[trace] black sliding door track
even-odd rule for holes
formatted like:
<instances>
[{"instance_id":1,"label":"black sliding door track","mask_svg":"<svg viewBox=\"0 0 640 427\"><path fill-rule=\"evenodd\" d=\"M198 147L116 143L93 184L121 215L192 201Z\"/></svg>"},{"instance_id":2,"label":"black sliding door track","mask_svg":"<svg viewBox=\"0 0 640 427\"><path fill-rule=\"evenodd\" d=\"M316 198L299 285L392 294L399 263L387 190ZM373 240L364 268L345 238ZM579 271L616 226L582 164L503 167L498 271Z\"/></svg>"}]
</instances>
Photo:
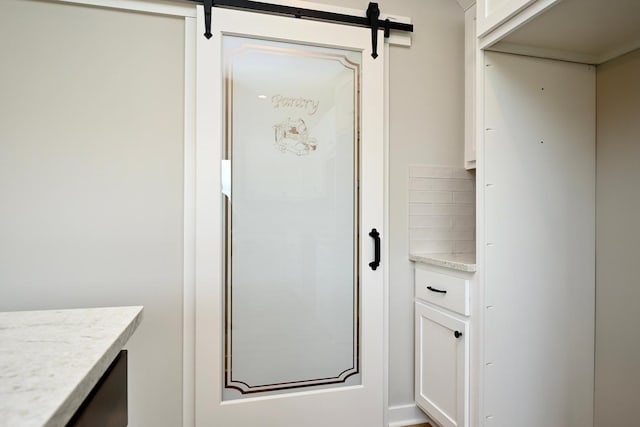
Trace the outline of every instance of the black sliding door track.
<instances>
[{"instance_id":1,"label":"black sliding door track","mask_svg":"<svg viewBox=\"0 0 640 427\"><path fill-rule=\"evenodd\" d=\"M246 0L185 0L201 4L203 4L205 13L205 26L206 28L205 37L211 38L211 7L218 7L261 12L278 15L289 16L297 18L337 23L354 26L367 27L372 29L372 45L373 49L372 56L376 58L377 32L380 29L384 30L385 37L389 37L390 30L413 32L413 24L393 22L388 19L384 20L379 19L380 11L377 3L369 3L366 17L355 16L318 10Z\"/></svg>"}]
</instances>

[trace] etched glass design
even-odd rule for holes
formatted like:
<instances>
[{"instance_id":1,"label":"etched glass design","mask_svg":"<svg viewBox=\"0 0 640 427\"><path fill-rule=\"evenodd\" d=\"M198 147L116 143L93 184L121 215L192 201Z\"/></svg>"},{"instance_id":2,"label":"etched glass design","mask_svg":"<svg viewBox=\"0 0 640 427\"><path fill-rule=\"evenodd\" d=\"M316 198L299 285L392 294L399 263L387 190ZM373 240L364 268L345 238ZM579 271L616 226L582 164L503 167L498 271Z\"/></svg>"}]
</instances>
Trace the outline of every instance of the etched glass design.
<instances>
[{"instance_id":1,"label":"etched glass design","mask_svg":"<svg viewBox=\"0 0 640 427\"><path fill-rule=\"evenodd\" d=\"M358 193L359 155L360 52L229 36L223 37L225 125L223 158L230 160L230 183L225 184L224 363L223 399L228 400L264 394L287 393L305 388L321 388L360 384L359 265L358 229L359 199Z\"/></svg>"}]
</instances>

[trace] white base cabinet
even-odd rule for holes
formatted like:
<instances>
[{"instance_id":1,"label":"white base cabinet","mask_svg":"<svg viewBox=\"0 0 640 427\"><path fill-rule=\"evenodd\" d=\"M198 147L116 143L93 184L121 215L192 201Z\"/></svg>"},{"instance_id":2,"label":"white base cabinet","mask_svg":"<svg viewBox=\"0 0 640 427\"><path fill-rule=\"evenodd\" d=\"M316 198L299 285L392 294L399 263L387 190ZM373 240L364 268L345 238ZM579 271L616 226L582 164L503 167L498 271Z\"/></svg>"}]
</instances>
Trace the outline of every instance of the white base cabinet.
<instances>
[{"instance_id":1,"label":"white base cabinet","mask_svg":"<svg viewBox=\"0 0 640 427\"><path fill-rule=\"evenodd\" d=\"M416 341L415 368L416 372L415 397L417 404L434 420L444 427L461 427L468 426L469 414L469 352L468 321L460 320L440 310L416 301L415 306L415 325Z\"/></svg>"},{"instance_id":2,"label":"white base cabinet","mask_svg":"<svg viewBox=\"0 0 640 427\"><path fill-rule=\"evenodd\" d=\"M415 270L415 399L418 406L427 413L429 417L443 427L470 427L470 319L470 281L472 274L417 264Z\"/></svg>"}]
</instances>

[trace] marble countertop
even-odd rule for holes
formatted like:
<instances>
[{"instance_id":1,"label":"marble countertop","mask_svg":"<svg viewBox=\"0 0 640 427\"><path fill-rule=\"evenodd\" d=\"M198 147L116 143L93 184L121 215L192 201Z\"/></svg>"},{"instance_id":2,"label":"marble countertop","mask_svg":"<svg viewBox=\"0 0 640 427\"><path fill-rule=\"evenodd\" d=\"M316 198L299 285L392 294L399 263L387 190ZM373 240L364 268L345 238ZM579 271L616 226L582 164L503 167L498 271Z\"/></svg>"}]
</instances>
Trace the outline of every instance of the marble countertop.
<instances>
[{"instance_id":1,"label":"marble countertop","mask_svg":"<svg viewBox=\"0 0 640 427\"><path fill-rule=\"evenodd\" d=\"M113 307L105 308L13 312L0 312L0 427L23 427L64 426L69 420L106 370L138 326L142 318L142 307Z\"/></svg>"},{"instance_id":2,"label":"marble countertop","mask_svg":"<svg viewBox=\"0 0 640 427\"><path fill-rule=\"evenodd\" d=\"M438 266L466 272L476 272L476 259L475 254L471 253L455 254L435 254L411 253L408 258L413 261Z\"/></svg>"}]
</instances>

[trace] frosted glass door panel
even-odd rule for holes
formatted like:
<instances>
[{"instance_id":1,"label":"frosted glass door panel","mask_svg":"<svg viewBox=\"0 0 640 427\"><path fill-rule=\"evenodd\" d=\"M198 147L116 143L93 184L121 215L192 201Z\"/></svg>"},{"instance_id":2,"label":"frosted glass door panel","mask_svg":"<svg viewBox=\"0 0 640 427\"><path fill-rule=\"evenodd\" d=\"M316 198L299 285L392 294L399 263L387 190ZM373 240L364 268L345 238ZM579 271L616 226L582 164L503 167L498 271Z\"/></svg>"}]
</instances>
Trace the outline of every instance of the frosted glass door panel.
<instances>
[{"instance_id":1,"label":"frosted glass door panel","mask_svg":"<svg viewBox=\"0 0 640 427\"><path fill-rule=\"evenodd\" d=\"M230 183L225 190L225 291L224 400L294 391L304 388L335 387L360 383L359 330L358 226L359 96L361 53L293 44L226 36L223 40L225 111L225 157L231 161Z\"/></svg>"}]
</instances>

